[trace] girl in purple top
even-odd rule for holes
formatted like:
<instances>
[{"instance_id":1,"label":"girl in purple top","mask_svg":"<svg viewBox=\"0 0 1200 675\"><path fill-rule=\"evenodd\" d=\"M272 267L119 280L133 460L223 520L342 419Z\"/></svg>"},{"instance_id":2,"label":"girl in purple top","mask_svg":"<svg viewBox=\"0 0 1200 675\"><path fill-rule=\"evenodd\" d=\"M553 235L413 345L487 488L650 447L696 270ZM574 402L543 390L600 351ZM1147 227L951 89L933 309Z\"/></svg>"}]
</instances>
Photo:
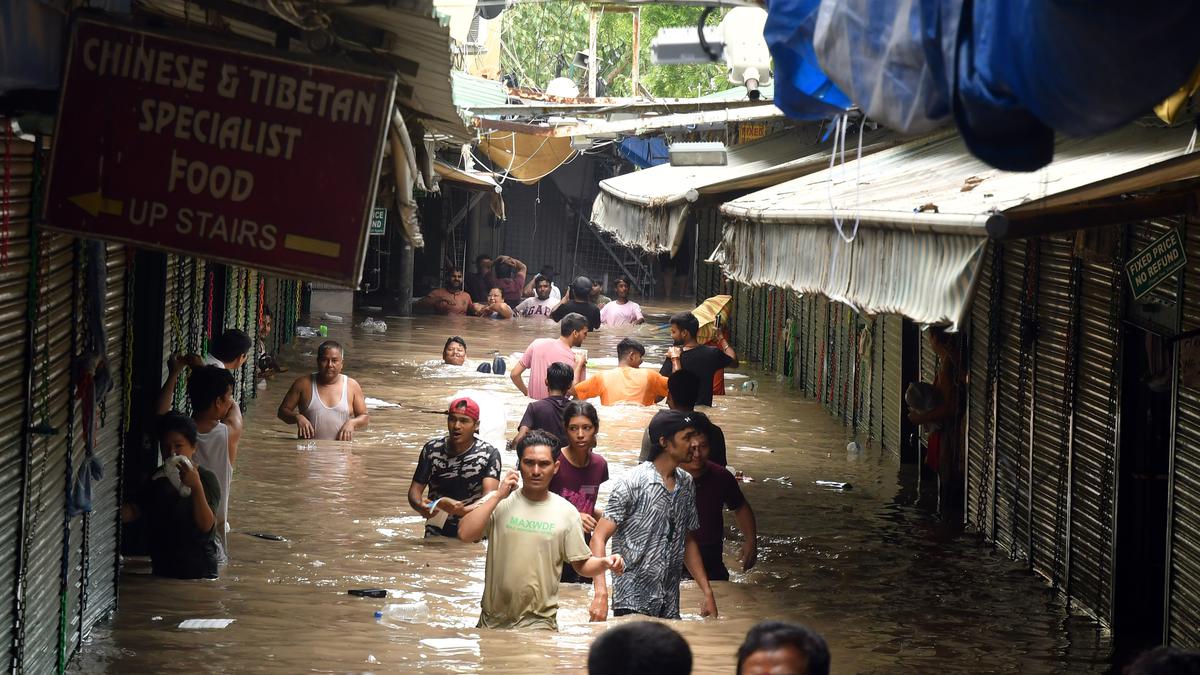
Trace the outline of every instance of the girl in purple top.
<instances>
[{"instance_id":1,"label":"girl in purple top","mask_svg":"<svg viewBox=\"0 0 1200 675\"><path fill-rule=\"evenodd\" d=\"M563 416L568 442L557 462L557 470L550 483L550 491L561 496L575 506L579 512L586 539L590 540L590 536L602 514L596 507L599 486L609 479L607 461L593 450L599 428L598 413L593 405L584 401L573 401L565 408ZM563 567L561 581L568 583L591 583L591 579L579 576L569 564Z\"/></svg>"}]
</instances>

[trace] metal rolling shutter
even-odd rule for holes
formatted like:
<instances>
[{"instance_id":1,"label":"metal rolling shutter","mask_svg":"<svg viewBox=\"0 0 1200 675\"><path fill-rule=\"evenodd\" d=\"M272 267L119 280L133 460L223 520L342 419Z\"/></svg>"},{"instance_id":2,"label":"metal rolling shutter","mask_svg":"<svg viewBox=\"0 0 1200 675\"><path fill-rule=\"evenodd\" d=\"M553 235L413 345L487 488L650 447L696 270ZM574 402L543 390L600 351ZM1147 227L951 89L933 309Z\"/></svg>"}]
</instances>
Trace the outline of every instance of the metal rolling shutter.
<instances>
[{"instance_id":1,"label":"metal rolling shutter","mask_svg":"<svg viewBox=\"0 0 1200 675\"><path fill-rule=\"evenodd\" d=\"M832 307L828 299L823 296L815 296L814 301L816 305L814 333L814 345L816 360L816 369L814 381L814 396L828 411L829 407L829 384L831 361L829 326L831 318Z\"/></svg>"},{"instance_id":2,"label":"metal rolling shutter","mask_svg":"<svg viewBox=\"0 0 1200 675\"><path fill-rule=\"evenodd\" d=\"M1168 644L1194 648L1200 645L1200 388L1182 386L1182 381L1178 386L1175 447L1172 480L1170 578L1168 617ZM1200 260L1200 227L1189 221L1186 233L1186 251L1189 262L1184 271L1183 323L1181 331L1200 329L1200 267L1194 262Z\"/></svg>"},{"instance_id":3,"label":"metal rolling shutter","mask_svg":"<svg viewBox=\"0 0 1200 675\"><path fill-rule=\"evenodd\" d=\"M0 181L7 181L10 193L7 208L0 202L0 211L5 211L8 219L8 256L6 264L0 265L0 352L8 367L0 371L0 484L6 487L0 491L0 605L4 610L0 617L0 646L13 644L14 617L11 611L16 587L15 576L18 571L18 544L22 533L21 510L21 486L24 479L22 444L24 419L27 403L24 385L24 366L30 261L29 220L33 144L13 141L7 148L11 159L0 164ZM0 648L0 672L13 671L9 648ZM0 131L7 128L7 120L0 119Z\"/></svg>"},{"instance_id":4,"label":"metal rolling shutter","mask_svg":"<svg viewBox=\"0 0 1200 675\"><path fill-rule=\"evenodd\" d=\"M1069 592L1072 597L1098 617L1107 617L1111 604L1113 494L1116 430L1115 424L1119 387L1114 375L1117 371L1123 291L1122 265L1119 260L1083 262L1080 290L1079 370L1077 380L1071 479ZM1116 242L1114 253L1121 249Z\"/></svg>"},{"instance_id":5,"label":"metal rolling shutter","mask_svg":"<svg viewBox=\"0 0 1200 675\"><path fill-rule=\"evenodd\" d=\"M1003 324L999 321L990 321L992 313L999 306L1004 284L992 282L998 266L1003 266L1003 256L995 253L1004 249L989 243L981 266L976 294L971 311L970 377L968 394L969 424L967 443L967 496L968 521L987 539L995 538L992 528L994 488L993 477L994 388L997 382L997 364L990 349L995 331Z\"/></svg>"},{"instance_id":6,"label":"metal rolling shutter","mask_svg":"<svg viewBox=\"0 0 1200 675\"><path fill-rule=\"evenodd\" d=\"M810 397L816 397L817 351L817 318L818 305L816 296L809 294L800 297L801 312L800 317L801 332L800 339L798 371L800 375L802 386L806 394Z\"/></svg>"},{"instance_id":7,"label":"metal rolling shutter","mask_svg":"<svg viewBox=\"0 0 1200 675\"><path fill-rule=\"evenodd\" d=\"M721 270L719 265L705 262L719 243L722 236L722 224L719 210L715 208L696 208L697 225L694 270L696 302L720 293L721 279Z\"/></svg>"},{"instance_id":8,"label":"metal rolling shutter","mask_svg":"<svg viewBox=\"0 0 1200 675\"><path fill-rule=\"evenodd\" d=\"M104 466L105 474L102 480L93 484L93 513L85 515L88 555L85 559L84 598L81 608L83 621L82 628L84 636L98 622L115 609L120 521L122 436L125 401L125 364L127 317L126 311L127 269L126 249L122 245L110 244L107 248L107 290L105 312L106 354L113 385L104 400L96 432L96 452Z\"/></svg>"},{"instance_id":9,"label":"metal rolling shutter","mask_svg":"<svg viewBox=\"0 0 1200 675\"><path fill-rule=\"evenodd\" d=\"M1031 469L1032 539L1030 562L1035 571L1055 583L1065 578L1066 547L1065 540L1067 528L1066 515L1068 484L1070 414L1071 406L1068 400L1074 389L1074 372L1068 372L1068 339L1073 340L1075 335L1074 316L1077 290L1074 283L1074 237L1072 233L1042 238L1039 246L1037 319L1039 323L1039 335L1035 355L1033 448Z\"/></svg>"},{"instance_id":10,"label":"metal rolling shutter","mask_svg":"<svg viewBox=\"0 0 1200 675\"><path fill-rule=\"evenodd\" d=\"M901 448L901 417L903 413L902 404L903 393L901 389L903 346L903 318L896 315L886 315L879 318L882 322L883 364L880 386L882 390L882 444L885 449L899 455Z\"/></svg>"},{"instance_id":11,"label":"metal rolling shutter","mask_svg":"<svg viewBox=\"0 0 1200 675\"><path fill-rule=\"evenodd\" d=\"M996 480L995 497L996 519L996 543L1007 549L1013 558L1022 558L1027 555L1026 522L1027 507L1028 433L1028 364L1022 357L1022 330L1027 292L1026 275L1026 241L1007 243L1004 255L1006 262L1003 282L1007 290L999 311L994 314L1004 325L1000 355L1000 367L1003 372L999 386L996 443Z\"/></svg>"},{"instance_id":12,"label":"metal rolling shutter","mask_svg":"<svg viewBox=\"0 0 1200 675\"><path fill-rule=\"evenodd\" d=\"M35 332L37 347L34 372L33 419L35 426L44 420L38 410L44 397L47 403L47 422L58 431L53 435L30 435L30 488L26 543L28 554L24 592L24 665L27 670L41 671L58 662L63 585L62 576L68 448L78 451L70 421L74 421L74 406L69 390L72 340L75 324L72 320L73 284L76 280L72 237L42 232L41 236L44 266L43 289L39 298L39 319Z\"/></svg>"},{"instance_id":13,"label":"metal rolling shutter","mask_svg":"<svg viewBox=\"0 0 1200 675\"><path fill-rule=\"evenodd\" d=\"M871 405L871 438L883 444L883 356L884 352L883 331L884 317L877 316L871 319L871 375L870 379Z\"/></svg>"}]
</instances>

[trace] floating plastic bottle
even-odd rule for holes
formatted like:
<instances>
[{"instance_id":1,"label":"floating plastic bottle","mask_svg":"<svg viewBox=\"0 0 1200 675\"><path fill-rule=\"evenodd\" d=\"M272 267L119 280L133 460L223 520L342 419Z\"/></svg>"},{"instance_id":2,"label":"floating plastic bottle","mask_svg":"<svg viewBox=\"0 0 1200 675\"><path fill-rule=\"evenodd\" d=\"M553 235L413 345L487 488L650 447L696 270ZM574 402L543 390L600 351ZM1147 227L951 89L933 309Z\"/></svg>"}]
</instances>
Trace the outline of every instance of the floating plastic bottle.
<instances>
[{"instance_id":1,"label":"floating plastic bottle","mask_svg":"<svg viewBox=\"0 0 1200 675\"><path fill-rule=\"evenodd\" d=\"M322 337L328 337L328 326L324 324L321 324L318 329L318 334Z\"/></svg>"},{"instance_id":2,"label":"floating plastic bottle","mask_svg":"<svg viewBox=\"0 0 1200 675\"><path fill-rule=\"evenodd\" d=\"M756 379L751 379L742 383L741 387L742 391L748 393L752 395L757 395L758 387L758 383Z\"/></svg>"},{"instance_id":3,"label":"floating plastic bottle","mask_svg":"<svg viewBox=\"0 0 1200 675\"><path fill-rule=\"evenodd\" d=\"M400 627L404 624L419 623L424 623L428 621L428 607L423 600L386 604L382 609L375 612L375 618L378 623L392 627Z\"/></svg>"}]
</instances>

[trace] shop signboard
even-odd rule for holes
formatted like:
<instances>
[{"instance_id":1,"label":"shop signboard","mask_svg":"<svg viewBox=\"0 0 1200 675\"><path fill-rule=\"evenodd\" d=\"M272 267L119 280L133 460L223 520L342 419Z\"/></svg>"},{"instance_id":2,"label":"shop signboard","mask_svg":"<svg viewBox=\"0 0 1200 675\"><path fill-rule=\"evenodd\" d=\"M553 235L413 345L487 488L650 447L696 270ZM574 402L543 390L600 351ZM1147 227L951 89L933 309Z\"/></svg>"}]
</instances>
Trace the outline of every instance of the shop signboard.
<instances>
[{"instance_id":1,"label":"shop signboard","mask_svg":"<svg viewBox=\"0 0 1200 675\"><path fill-rule=\"evenodd\" d=\"M45 227L78 235L189 255L347 287L358 286L395 88L394 75L307 62L281 55L226 46L209 37L132 27L99 19L82 18L75 21L68 55L43 213Z\"/></svg>"},{"instance_id":2,"label":"shop signboard","mask_svg":"<svg viewBox=\"0 0 1200 675\"><path fill-rule=\"evenodd\" d=\"M1134 255L1125 266L1134 299L1139 299L1186 264L1186 257L1177 229L1173 228L1168 232Z\"/></svg>"},{"instance_id":3,"label":"shop signboard","mask_svg":"<svg viewBox=\"0 0 1200 675\"><path fill-rule=\"evenodd\" d=\"M369 234L372 236L381 236L386 234L387 209L383 208L375 207L372 212Z\"/></svg>"}]
</instances>

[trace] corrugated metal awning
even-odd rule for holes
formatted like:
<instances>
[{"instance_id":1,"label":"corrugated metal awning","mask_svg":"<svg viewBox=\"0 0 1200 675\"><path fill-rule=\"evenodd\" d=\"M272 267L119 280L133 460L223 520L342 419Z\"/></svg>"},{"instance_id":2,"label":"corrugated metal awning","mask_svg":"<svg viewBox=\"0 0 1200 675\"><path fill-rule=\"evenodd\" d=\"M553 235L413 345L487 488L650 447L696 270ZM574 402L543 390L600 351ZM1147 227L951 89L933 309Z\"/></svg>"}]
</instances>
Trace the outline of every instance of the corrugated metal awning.
<instances>
[{"instance_id":1,"label":"corrugated metal awning","mask_svg":"<svg viewBox=\"0 0 1200 675\"><path fill-rule=\"evenodd\" d=\"M829 167L829 149L821 150L817 138L797 133L775 135L729 149L725 166L673 166L665 164L600 181L601 191L594 202L591 220L599 228L610 233L622 244L651 252L674 252L679 248L690 205L703 196L757 188L773 184ZM873 132L863 141L869 144L863 151L869 153L887 147L882 134Z\"/></svg>"},{"instance_id":2,"label":"corrugated metal awning","mask_svg":"<svg viewBox=\"0 0 1200 675\"><path fill-rule=\"evenodd\" d=\"M958 135L946 133L902 145L846 165L800 177L729 202L720 209L726 220L723 240L710 260L719 263L730 278L748 284L769 284L807 293L820 293L853 306L865 313L900 313L922 323L958 323L967 312L989 228L999 230L1008 219L1049 207L1080 205L1170 180L1200 175L1200 152L1182 160L1191 132L1190 128L1165 129L1134 126L1098 138L1058 140L1054 162L1035 173L1002 172L972 157ZM858 235L847 244L834 225L834 215L841 219L843 232L849 236L859 219Z\"/></svg>"}]
</instances>

